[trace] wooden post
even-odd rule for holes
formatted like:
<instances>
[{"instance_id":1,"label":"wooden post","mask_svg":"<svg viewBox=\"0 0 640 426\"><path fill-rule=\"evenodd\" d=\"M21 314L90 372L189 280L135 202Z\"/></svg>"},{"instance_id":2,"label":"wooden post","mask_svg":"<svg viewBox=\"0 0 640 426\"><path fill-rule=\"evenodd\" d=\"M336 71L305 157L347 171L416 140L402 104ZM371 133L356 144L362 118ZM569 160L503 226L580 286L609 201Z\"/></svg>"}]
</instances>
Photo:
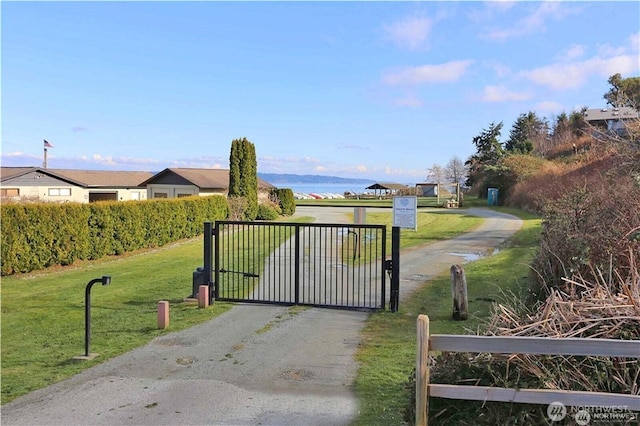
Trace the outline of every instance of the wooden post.
<instances>
[{"instance_id":1,"label":"wooden post","mask_svg":"<svg viewBox=\"0 0 640 426\"><path fill-rule=\"evenodd\" d=\"M166 329L169 325L169 301L159 301L158 304L158 313L157 311L158 327L160 329Z\"/></svg>"},{"instance_id":2,"label":"wooden post","mask_svg":"<svg viewBox=\"0 0 640 426\"><path fill-rule=\"evenodd\" d=\"M207 285L200 285L199 287L198 298L198 304L199 308L205 308L209 306L209 286Z\"/></svg>"},{"instance_id":3,"label":"wooden post","mask_svg":"<svg viewBox=\"0 0 640 426\"><path fill-rule=\"evenodd\" d=\"M429 345L429 318L425 315L419 315L417 319L417 342L416 365L415 420L416 426L427 426L428 422L428 386L430 377L428 361Z\"/></svg>"},{"instance_id":4,"label":"wooden post","mask_svg":"<svg viewBox=\"0 0 640 426\"><path fill-rule=\"evenodd\" d=\"M451 275L451 284L453 307L453 320L467 320L468 301L466 275L461 265L452 265L450 269Z\"/></svg>"}]
</instances>

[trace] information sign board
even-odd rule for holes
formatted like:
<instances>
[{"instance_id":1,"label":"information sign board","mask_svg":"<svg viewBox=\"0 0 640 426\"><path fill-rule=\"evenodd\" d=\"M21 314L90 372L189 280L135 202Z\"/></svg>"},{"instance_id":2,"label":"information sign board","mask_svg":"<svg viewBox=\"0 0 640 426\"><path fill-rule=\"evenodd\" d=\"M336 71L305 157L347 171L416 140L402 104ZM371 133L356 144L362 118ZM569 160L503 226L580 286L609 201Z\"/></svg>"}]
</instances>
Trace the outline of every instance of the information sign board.
<instances>
[{"instance_id":1,"label":"information sign board","mask_svg":"<svg viewBox=\"0 0 640 426\"><path fill-rule=\"evenodd\" d=\"M393 225L401 228L417 230L417 196L395 196L393 199Z\"/></svg>"}]
</instances>

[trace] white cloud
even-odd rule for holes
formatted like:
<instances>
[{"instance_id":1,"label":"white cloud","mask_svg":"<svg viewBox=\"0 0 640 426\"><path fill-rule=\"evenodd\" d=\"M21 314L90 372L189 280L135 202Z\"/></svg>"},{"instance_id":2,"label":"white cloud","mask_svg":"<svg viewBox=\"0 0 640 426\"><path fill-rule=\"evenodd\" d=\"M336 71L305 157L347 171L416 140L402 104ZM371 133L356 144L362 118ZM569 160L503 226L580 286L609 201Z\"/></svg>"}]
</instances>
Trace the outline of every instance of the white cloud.
<instances>
[{"instance_id":1,"label":"white cloud","mask_svg":"<svg viewBox=\"0 0 640 426\"><path fill-rule=\"evenodd\" d=\"M515 1L505 0L497 0L493 1L487 2L485 4L489 10L496 10L502 12L509 10L517 3Z\"/></svg>"},{"instance_id":2,"label":"white cloud","mask_svg":"<svg viewBox=\"0 0 640 426\"><path fill-rule=\"evenodd\" d=\"M639 33L631 34L633 35L629 36L629 40L631 47L631 51L634 52L639 52L640 50L640 31Z\"/></svg>"},{"instance_id":3,"label":"white cloud","mask_svg":"<svg viewBox=\"0 0 640 426\"><path fill-rule=\"evenodd\" d=\"M103 156L99 154L93 154L92 156L92 160L97 163L103 164L104 165L115 166L116 162L114 161L112 156Z\"/></svg>"},{"instance_id":4,"label":"white cloud","mask_svg":"<svg viewBox=\"0 0 640 426\"><path fill-rule=\"evenodd\" d=\"M505 1L499 0L497 1L489 1L482 3L484 8L480 9L473 9L467 13L467 16L471 21L481 23L494 18L495 15L503 13L511 9L516 3L515 1Z\"/></svg>"},{"instance_id":5,"label":"white cloud","mask_svg":"<svg viewBox=\"0 0 640 426\"><path fill-rule=\"evenodd\" d=\"M437 65L425 65L413 67L406 67L393 72L389 72L383 75L382 79L384 83L391 86L406 85L416 85L428 83L436 83L457 81L465 73L467 69L474 61L472 60L459 60Z\"/></svg>"},{"instance_id":6,"label":"white cloud","mask_svg":"<svg viewBox=\"0 0 640 426\"><path fill-rule=\"evenodd\" d=\"M30 156L20 151L16 151L14 152L2 153L2 157L4 158L5 157L9 158L14 157L23 157L35 158L34 156Z\"/></svg>"},{"instance_id":7,"label":"white cloud","mask_svg":"<svg viewBox=\"0 0 640 426\"><path fill-rule=\"evenodd\" d=\"M576 60L576 59L580 58L584 55L585 51L585 47L582 45L573 45L566 51L561 53L560 59L566 61Z\"/></svg>"},{"instance_id":8,"label":"white cloud","mask_svg":"<svg viewBox=\"0 0 640 426\"><path fill-rule=\"evenodd\" d=\"M385 25L384 30L388 39L392 40L396 44L401 47L414 50L422 46L427 39L434 23L429 18L423 17L410 17L400 21L396 22L390 25Z\"/></svg>"},{"instance_id":9,"label":"white cloud","mask_svg":"<svg viewBox=\"0 0 640 426\"><path fill-rule=\"evenodd\" d=\"M554 19L558 20L575 12L571 9L567 8L563 3L557 2L542 2L532 13L517 21L511 27L502 29L494 29L483 35L482 38L499 41L504 41L508 39L530 35L535 33L544 32L546 29L546 21L550 19Z\"/></svg>"},{"instance_id":10,"label":"white cloud","mask_svg":"<svg viewBox=\"0 0 640 426\"><path fill-rule=\"evenodd\" d=\"M561 103L553 101L543 101L535 104L535 111L538 113L549 115L553 114L557 114L565 110L564 106Z\"/></svg>"},{"instance_id":11,"label":"white cloud","mask_svg":"<svg viewBox=\"0 0 640 426\"><path fill-rule=\"evenodd\" d=\"M502 85L497 86L495 85L488 85L490 86L485 86L483 94L481 98L483 101L490 102L524 101L532 98L532 94L528 92L520 92L512 91Z\"/></svg>"},{"instance_id":12,"label":"white cloud","mask_svg":"<svg viewBox=\"0 0 640 426\"><path fill-rule=\"evenodd\" d=\"M344 144L344 143L339 145L340 150L341 149L349 150L364 151L369 151L372 149L369 147L364 145L350 144Z\"/></svg>"},{"instance_id":13,"label":"white cloud","mask_svg":"<svg viewBox=\"0 0 640 426\"><path fill-rule=\"evenodd\" d=\"M508 77L512 74L512 70L507 66L497 62L493 61L489 61L485 63L485 66L493 70L497 77L502 78Z\"/></svg>"},{"instance_id":14,"label":"white cloud","mask_svg":"<svg viewBox=\"0 0 640 426\"><path fill-rule=\"evenodd\" d=\"M392 176L397 178L404 177L417 177L415 176L423 177L425 173L424 170L394 168L387 166L384 169L384 175L391 177Z\"/></svg>"},{"instance_id":15,"label":"white cloud","mask_svg":"<svg viewBox=\"0 0 640 426\"><path fill-rule=\"evenodd\" d=\"M423 100L413 95L409 95L404 97L396 99L394 102L394 105L399 107L403 107L416 108L423 106L424 103Z\"/></svg>"},{"instance_id":16,"label":"white cloud","mask_svg":"<svg viewBox=\"0 0 640 426\"><path fill-rule=\"evenodd\" d=\"M536 84L548 87L555 90L574 89L581 87L585 84L590 76L594 75L606 78L616 73L624 74L637 73L638 67L638 58L630 55L621 55L608 58L595 57L581 62L567 63L558 63L521 72L521 75Z\"/></svg>"}]
</instances>

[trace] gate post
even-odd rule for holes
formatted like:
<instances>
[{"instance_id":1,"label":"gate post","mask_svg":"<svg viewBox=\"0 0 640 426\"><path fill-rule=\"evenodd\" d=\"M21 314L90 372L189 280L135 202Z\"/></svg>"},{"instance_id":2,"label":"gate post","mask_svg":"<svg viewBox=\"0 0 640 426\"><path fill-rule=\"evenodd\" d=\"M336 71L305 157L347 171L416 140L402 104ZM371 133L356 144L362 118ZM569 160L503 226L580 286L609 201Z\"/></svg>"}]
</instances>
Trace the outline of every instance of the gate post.
<instances>
[{"instance_id":1,"label":"gate post","mask_svg":"<svg viewBox=\"0 0 640 426\"><path fill-rule=\"evenodd\" d=\"M399 305L399 277L400 255L400 227L394 225L392 228L391 258L392 262L391 279L390 311L397 312Z\"/></svg>"},{"instance_id":2,"label":"gate post","mask_svg":"<svg viewBox=\"0 0 640 426\"><path fill-rule=\"evenodd\" d=\"M204 222L204 276L205 284L209 286L209 304L213 304L213 296L212 267L212 239L214 234L212 224L211 222Z\"/></svg>"},{"instance_id":3,"label":"gate post","mask_svg":"<svg viewBox=\"0 0 640 426\"><path fill-rule=\"evenodd\" d=\"M300 303L300 240L300 226L296 223L294 230L294 287L294 297L296 305Z\"/></svg>"}]
</instances>

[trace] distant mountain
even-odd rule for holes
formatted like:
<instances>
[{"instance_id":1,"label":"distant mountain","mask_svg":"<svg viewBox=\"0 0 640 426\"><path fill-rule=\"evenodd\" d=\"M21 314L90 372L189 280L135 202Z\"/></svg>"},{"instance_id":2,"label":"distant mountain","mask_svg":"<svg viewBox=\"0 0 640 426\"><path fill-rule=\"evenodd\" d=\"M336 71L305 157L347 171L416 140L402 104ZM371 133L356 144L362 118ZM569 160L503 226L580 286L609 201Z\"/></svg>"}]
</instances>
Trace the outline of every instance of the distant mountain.
<instances>
[{"instance_id":1,"label":"distant mountain","mask_svg":"<svg viewBox=\"0 0 640 426\"><path fill-rule=\"evenodd\" d=\"M371 184L376 182L375 180L367 179L343 178L334 176L312 175L280 174L270 173L258 173L258 177L272 184L346 184L350 183L357 184Z\"/></svg>"}]
</instances>

